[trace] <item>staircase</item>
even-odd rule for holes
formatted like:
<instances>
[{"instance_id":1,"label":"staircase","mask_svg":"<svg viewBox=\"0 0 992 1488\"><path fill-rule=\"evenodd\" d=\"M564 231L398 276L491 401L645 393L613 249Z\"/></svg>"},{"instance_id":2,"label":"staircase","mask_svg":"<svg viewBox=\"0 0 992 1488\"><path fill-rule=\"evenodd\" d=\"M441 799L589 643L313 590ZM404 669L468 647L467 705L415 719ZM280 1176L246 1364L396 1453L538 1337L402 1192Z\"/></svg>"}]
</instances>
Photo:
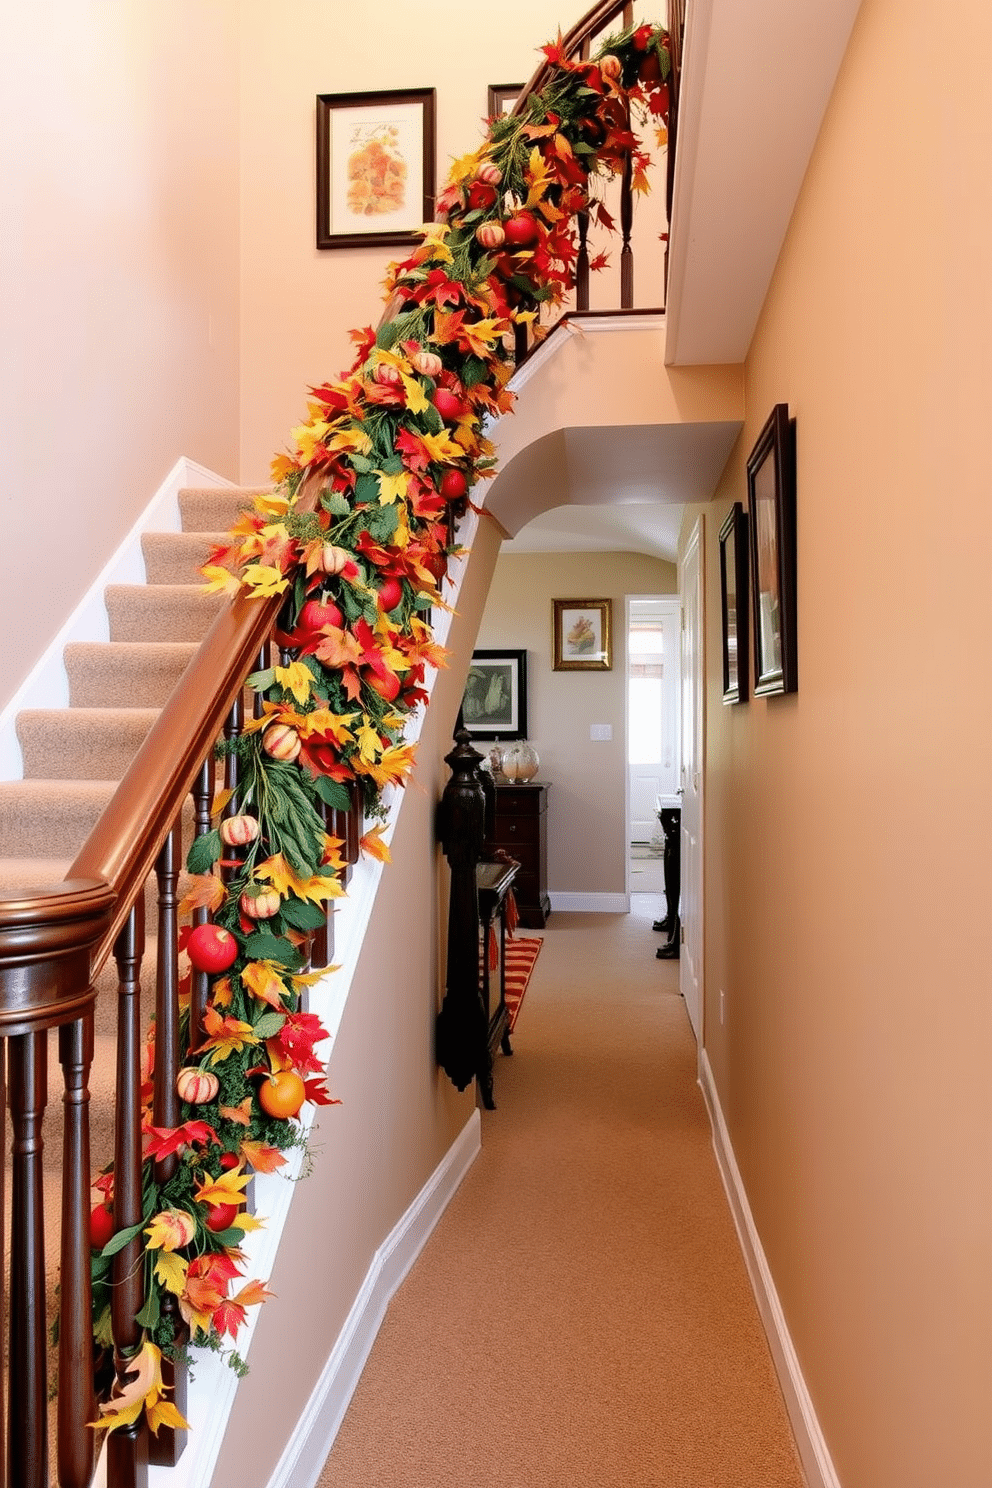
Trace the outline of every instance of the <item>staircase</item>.
<instances>
[{"instance_id":1,"label":"staircase","mask_svg":"<svg viewBox=\"0 0 992 1488\"><path fill-rule=\"evenodd\" d=\"M69 707L24 709L15 720L23 760L23 779L0 781L0 891L49 888L61 884L125 772L226 599L206 592L199 570L213 542L220 540L256 493L254 489L219 487L179 491L182 531L145 533L141 538L146 584L110 584L104 594L110 640L103 642L72 642L64 651ZM118 1025L118 969L111 958L96 981L94 1061L89 1075L91 1160L89 1177L97 1175L113 1158ZM47 1038L48 1098L43 1130L42 1173L45 1221L45 1314L49 1326L56 1315L61 1218L63 1113L59 1039ZM157 951L155 938L157 887L153 874L146 889L145 921L149 928L142 973L141 1024L146 1029L153 1012ZM11 1206L4 1205L4 1255L11 1254ZM184 841L192 840L192 808L184 809ZM47 1369L50 1387L58 1377L54 1350ZM49 1443L55 1444L55 1402L50 1408Z\"/></svg>"}]
</instances>

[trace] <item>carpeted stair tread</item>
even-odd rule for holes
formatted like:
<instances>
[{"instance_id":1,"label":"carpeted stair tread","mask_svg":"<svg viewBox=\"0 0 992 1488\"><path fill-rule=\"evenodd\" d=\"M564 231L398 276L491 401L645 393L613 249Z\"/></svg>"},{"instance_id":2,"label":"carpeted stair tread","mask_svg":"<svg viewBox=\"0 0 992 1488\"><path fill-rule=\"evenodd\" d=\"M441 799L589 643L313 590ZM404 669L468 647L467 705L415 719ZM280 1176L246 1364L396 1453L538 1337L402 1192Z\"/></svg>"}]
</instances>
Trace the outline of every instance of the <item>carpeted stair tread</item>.
<instances>
[{"instance_id":1,"label":"carpeted stair tread","mask_svg":"<svg viewBox=\"0 0 992 1488\"><path fill-rule=\"evenodd\" d=\"M196 584L173 584L109 586L104 593L112 642L200 642L217 614L227 601L223 595L207 592L201 577Z\"/></svg>"},{"instance_id":2,"label":"carpeted stair tread","mask_svg":"<svg viewBox=\"0 0 992 1488\"><path fill-rule=\"evenodd\" d=\"M72 708L92 708L111 707L162 708L197 650L196 642L165 642L89 643L67 644L64 655Z\"/></svg>"},{"instance_id":3,"label":"carpeted stair tread","mask_svg":"<svg viewBox=\"0 0 992 1488\"><path fill-rule=\"evenodd\" d=\"M65 857L74 858L114 793L117 782L102 780L43 780L0 781L0 858Z\"/></svg>"},{"instance_id":4,"label":"carpeted stair tread","mask_svg":"<svg viewBox=\"0 0 992 1488\"><path fill-rule=\"evenodd\" d=\"M196 488L183 488L179 493L179 504L183 528L187 532L215 532L219 530L228 531L242 510L251 507L255 496L271 492L272 487L242 487Z\"/></svg>"},{"instance_id":5,"label":"carpeted stair tread","mask_svg":"<svg viewBox=\"0 0 992 1488\"><path fill-rule=\"evenodd\" d=\"M227 542L227 529L208 532L187 532L147 533L142 536L141 544L145 562L146 580L149 585L200 585L204 582L200 570L208 557L213 544Z\"/></svg>"},{"instance_id":6,"label":"carpeted stair tread","mask_svg":"<svg viewBox=\"0 0 992 1488\"><path fill-rule=\"evenodd\" d=\"M25 710L18 715L16 726L22 752L25 778L58 779L120 779L159 715L159 710L152 708L73 708L48 710Z\"/></svg>"}]
</instances>

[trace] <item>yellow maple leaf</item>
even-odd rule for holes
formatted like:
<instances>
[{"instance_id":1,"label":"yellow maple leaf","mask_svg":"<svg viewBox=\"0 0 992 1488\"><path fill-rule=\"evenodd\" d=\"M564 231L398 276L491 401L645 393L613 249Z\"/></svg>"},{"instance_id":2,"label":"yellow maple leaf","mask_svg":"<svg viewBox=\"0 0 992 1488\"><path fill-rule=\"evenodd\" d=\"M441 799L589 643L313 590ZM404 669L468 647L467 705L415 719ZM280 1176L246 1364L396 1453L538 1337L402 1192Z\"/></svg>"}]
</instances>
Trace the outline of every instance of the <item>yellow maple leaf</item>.
<instances>
[{"instance_id":1,"label":"yellow maple leaf","mask_svg":"<svg viewBox=\"0 0 992 1488\"><path fill-rule=\"evenodd\" d=\"M200 571L207 582L204 587L206 592L232 595L238 592L241 587L241 581L227 569L215 564L205 564Z\"/></svg>"},{"instance_id":2,"label":"yellow maple leaf","mask_svg":"<svg viewBox=\"0 0 992 1488\"><path fill-rule=\"evenodd\" d=\"M241 1209L241 1211L231 1219L227 1228L240 1230L243 1234L264 1228L265 1221Z\"/></svg>"},{"instance_id":3,"label":"yellow maple leaf","mask_svg":"<svg viewBox=\"0 0 992 1488\"><path fill-rule=\"evenodd\" d=\"M382 835L387 828L382 824L378 824L360 838L360 849L369 856L384 863L391 863L391 854L388 846L382 839Z\"/></svg>"},{"instance_id":4,"label":"yellow maple leaf","mask_svg":"<svg viewBox=\"0 0 992 1488\"><path fill-rule=\"evenodd\" d=\"M287 497L276 493L260 493L254 499L254 507L263 514L280 517L284 516L290 508L290 502Z\"/></svg>"},{"instance_id":5,"label":"yellow maple leaf","mask_svg":"<svg viewBox=\"0 0 992 1488\"><path fill-rule=\"evenodd\" d=\"M279 454L273 458L270 464L270 474L274 483L279 484L289 476L297 471L298 467L297 462L285 454Z\"/></svg>"},{"instance_id":6,"label":"yellow maple leaf","mask_svg":"<svg viewBox=\"0 0 992 1488\"><path fill-rule=\"evenodd\" d=\"M210 1036L200 1045L201 1050L208 1050L207 1062L212 1065L223 1062L233 1053L240 1051L259 1042L248 1023L229 1017L222 1018L213 1007L208 1007L204 1016L204 1027Z\"/></svg>"},{"instance_id":7,"label":"yellow maple leaf","mask_svg":"<svg viewBox=\"0 0 992 1488\"><path fill-rule=\"evenodd\" d=\"M255 870L256 877L268 880L283 898L290 894L300 899L319 904L328 898L339 896L344 891L335 879L319 875L304 880L298 877L281 853L272 856L262 865Z\"/></svg>"},{"instance_id":8,"label":"yellow maple leaf","mask_svg":"<svg viewBox=\"0 0 992 1488\"><path fill-rule=\"evenodd\" d=\"M283 999L290 995L289 990L270 961L255 961L246 966L242 973L242 982L256 999L267 1004L279 1011L285 1011L285 1003Z\"/></svg>"},{"instance_id":9,"label":"yellow maple leaf","mask_svg":"<svg viewBox=\"0 0 992 1488\"><path fill-rule=\"evenodd\" d=\"M252 590L256 597L267 598L283 593L288 587L289 581L278 568L253 563L245 569L243 577L244 584Z\"/></svg>"},{"instance_id":10,"label":"yellow maple leaf","mask_svg":"<svg viewBox=\"0 0 992 1488\"><path fill-rule=\"evenodd\" d=\"M224 788L215 795L211 807L211 816L214 820L219 817L234 794L233 789L229 788Z\"/></svg>"},{"instance_id":11,"label":"yellow maple leaf","mask_svg":"<svg viewBox=\"0 0 992 1488\"><path fill-rule=\"evenodd\" d=\"M225 1172L216 1180L207 1179L200 1184L196 1191L196 1198L199 1203L213 1205L240 1205L251 1175L238 1167Z\"/></svg>"},{"instance_id":12,"label":"yellow maple leaf","mask_svg":"<svg viewBox=\"0 0 992 1488\"><path fill-rule=\"evenodd\" d=\"M171 1208L162 1211L153 1217L144 1232L148 1239L148 1248L172 1252L189 1244L196 1234L196 1222L186 1210Z\"/></svg>"},{"instance_id":13,"label":"yellow maple leaf","mask_svg":"<svg viewBox=\"0 0 992 1488\"><path fill-rule=\"evenodd\" d=\"M185 1287L188 1264L183 1258L175 1254L163 1252L158 1255L155 1261L154 1272L156 1277L165 1289L176 1296L181 1296Z\"/></svg>"},{"instance_id":14,"label":"yellow maple leaf","mask_svg":"<svg viewBox=\"0 0 992 1488\"><path fill-rule=\"evenodd\" d=\"M430 460L442 463L450 463L461 459L463 453L459 446L444 432L436 434L424 434L419 437Z\"/></svg>"},{"instance_id":15,"label":"yellow maple leaf","mask_svg":"<svg viewBox=\"0 0 992 1488\"><path fill-rule=\"evenodd\" d=\"M421 382L405 373L401 373L402 382L406 395L407 406L414 415L418 414L426 410L430 405L423 386Z\"/></svg>"},{"instance_id":16,"label":"yellow maple leaf","mask_svg":"<svg viewBox=\"0 0 992 1488\"><path fill-rule=\"evenodd\" d=\"M172 1402L163 1399L159 1399L146 1408L146 1417L149 1427L153 1434L157 1436L160 1426L165 1426L173 1430L189 1430L188 1424L177 1408Z\"/></svg>"},{"instance_id":17,"label":"yellow maple leaf","mask_svg":"<svg viewBox=\"0 0 992 1488\"><path fill-rule=\"evenodd\" d=\"M360 755L363 761L367 762L377 759L381 752L382 746L378 733L369 723L363 723L357 731L357 739Z\"/></svg>"},{"instance_id":18,"label":"yellow maple leaf","mask_svg":"<svg viewBox=\"0 0 992 1488\"><path fill-rule=\"evenodd\" d=\"M225 976L214 982L212 990L212 1005L218 1008L223 1008L231 1005L233 998L233 989L230 977Z\"/></svg>"},{"instance_id":19,"label":"yellow maple leaf","mask_svg":"<svg viewBox=\"0 0 992 1488\"><path fill-rule=\"evenodd\" d=\"M274 676L277 683L286 691L290 692L299 704L305 704L310 698L314 681L313 675L303 662L295 661L286 667L278 666L274 668Z\"/></svg>"},{"instance_id":20,"label":"yellow maple leaf","mask_svg":"<svg viewBox=\"0 0 992 1488\"><path fill-rule=\"evenodd\" d=\"M380 479L380 505L390 504L406 498L410 480L410 473L405 470L391 475L381 471L376 472Z\"/></svg>"},{"instance_id":21,"label":"yellow maple leaf","mask_svg":"<svg viewBox=\"0 0 992 1488\"><path fill-rule=\"evenodd\" d=\"M341 744L353 742L353 734L349 726L359 715L355 713L338 715L325 708L316 710L305 716L300 732L306 737L313 735L327 735L333 738L336 743Z\"/></svg>"},{"instance_id":22,"label":"yellow maple leaf","mask_svg":"<svg viewBox=\"0 0 992 1488\"><path fill-rule=\"evenodd\" d=\"M219 876L212 874L195 875L190 878L188 891L180 903L179 910L180 915L187 914L198 908L205 908L214 913L224 902L227 896L227 892Z\"/></svg>"},{"instance_id":23,"label":"yellow maple leaf","mask_svg":"<svg viewBox=\"0 0 992 1488\"><path fill-rule=\"evenodd\" d=\"M112 1431L131 1424L137 1420L143 1409L147 1412L150 1426L154 1418L156 1425L164 1421L181 1429L188 1429L188 1424L176 1409L163 1400L165 1388L162 1378L161 1350L148 1339L128 1362L130 1366L127 1382L110 1401L100 1405L102 1420L92 1424Z\"/></svg>"}]
</instances>

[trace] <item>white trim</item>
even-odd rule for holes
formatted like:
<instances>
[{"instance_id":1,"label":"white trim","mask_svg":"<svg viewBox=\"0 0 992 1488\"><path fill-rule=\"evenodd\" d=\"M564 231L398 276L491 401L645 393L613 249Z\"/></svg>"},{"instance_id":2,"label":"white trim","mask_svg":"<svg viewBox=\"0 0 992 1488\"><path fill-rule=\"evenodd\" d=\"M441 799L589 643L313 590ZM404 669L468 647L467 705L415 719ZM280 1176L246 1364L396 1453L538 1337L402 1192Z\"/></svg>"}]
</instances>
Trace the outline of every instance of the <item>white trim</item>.
<instances>
[{"instance_id":1,"label":"white trim","mask_svg":"<svg viewBox=\"0 0 992 1488\"><path fill-rule=\"evenodd\" d=\"M584 315L580 312L573 312L552 327L547 337L508 381L508 388L517 394L573 335L608 334L623 332L664 331L665 311L660 311L631 315Z\"/></svg>"},{"instance_id":2,"label":"white trim","mask_svg":"<svg viewBox=\"0 0 992 1488\"><path fill-rule=\"evenodd\" d=\"M767 1337L806 1478L808 1488L841 1488L800 1364L754 1220L720 1105L712 1072L705 1049L701 1049L699 1056L699 1080L711 1124L714 1149L760 1314Z\"/></svg>"},{"instance_id":3,"label":"white trim","mask_svg":"<svg viewBox=\"0 0 992 1488\"><path fill-rule=\"evenodd\" d=\"M136 522L0 715L0 780L23 779L23 761L15 727L17 714L26 709L55 709L69 707L68 682L64 664L64 650L68 643L109 641L109 625L105 602L105 589L111 584L144 584L146 578L140 538L144 532L177 532L182 529L177 494L185 487L228 487L235 484L187 458L180 456Z\"/></svg>"},{"instance_id":4,"label":"white trim","mask_svg":"<svg viewBox=\"0 0 992 1488\"><path fill-rule=\"evenodd\" d=\"M481 1149L481 1121L476 1108L434 1174L375 1255L364 1282L307 1405L268 1484L268 1488L312 1488L317 1483L386 1312L387 1305L422 1250L445 1208Z\"/></svg>"},{"instance_id":5,"label":"white trim","mask_svg":"<svg viewBox=\"0 0 992 1488\"><path fill-rule=\"evenodd\" d=\"M625 914L630 912L630 896L626 893L591 893L551 892L549 896L553 910L584 913L616 913Z\"/></svg>"}]
</instances>

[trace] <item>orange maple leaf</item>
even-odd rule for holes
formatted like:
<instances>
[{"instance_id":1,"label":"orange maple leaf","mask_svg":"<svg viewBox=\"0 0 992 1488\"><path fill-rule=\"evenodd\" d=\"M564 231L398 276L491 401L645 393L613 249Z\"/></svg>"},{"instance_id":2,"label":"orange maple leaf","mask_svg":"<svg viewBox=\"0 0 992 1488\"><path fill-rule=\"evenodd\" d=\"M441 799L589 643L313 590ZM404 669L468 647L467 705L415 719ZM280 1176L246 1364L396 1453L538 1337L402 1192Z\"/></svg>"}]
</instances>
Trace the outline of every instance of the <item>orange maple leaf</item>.
<instances>
[{"instance_id":1,"label":"orange maple leaf","mask_svg":"<svg viewBox=\"0 0 992 1488\"><path fill-rule=\"evenodd\" d=\"M264 1143L245 1140L240 1145L240 1151L252 1168L259 1172L268 1173L274 1172L288 1161L286 1157L277 1149Z\"/></svg>"},{"instance_id":2,"label":"orange maple leaf","mask_svg":"<svg viewBox=\"0 0 992 1488\"><path fill-rule=\"evenodd\" d=\"M382 839L382 835L387 828L381 823L360 838L360 849L369 856L384 863L391 863L391 854L388 846Z\"/></svg>"},{"instance_id":3,"label":"orange maple leaf","mask_svg":"<svg viewBox=\"0 0 992 1488\"><path fill-rule=\"evenodd\" d=\"M214 913L223 904L227 896L226 890L219 876L212 874L193 875L189 881L189 888L179 907L180 916L199 908L205 908Z\"/></svg>"}]
</instances>

